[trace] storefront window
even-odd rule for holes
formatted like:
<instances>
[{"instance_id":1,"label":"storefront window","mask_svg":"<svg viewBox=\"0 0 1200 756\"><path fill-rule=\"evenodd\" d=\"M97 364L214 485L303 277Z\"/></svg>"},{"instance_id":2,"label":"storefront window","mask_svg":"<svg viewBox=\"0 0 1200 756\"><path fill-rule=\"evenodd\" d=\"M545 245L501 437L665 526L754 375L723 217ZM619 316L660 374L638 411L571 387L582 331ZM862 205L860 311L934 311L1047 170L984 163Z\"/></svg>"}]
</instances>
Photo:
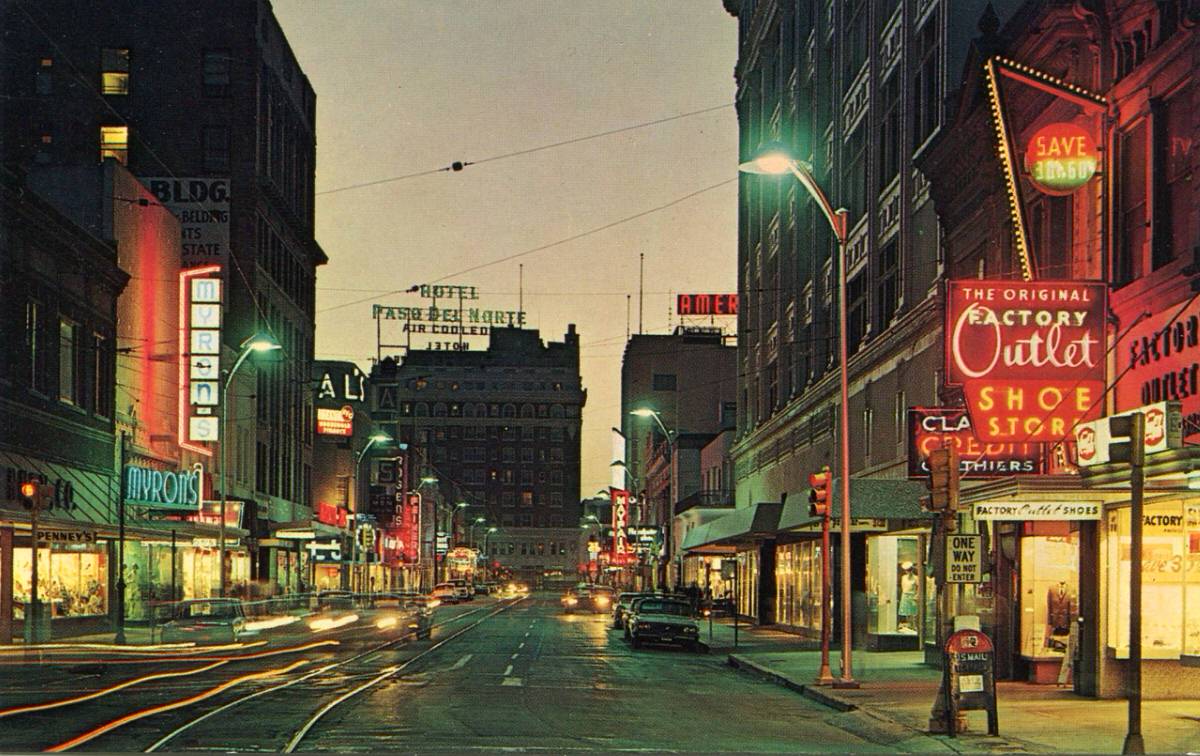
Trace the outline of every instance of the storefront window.
<instances>
[{"instance_id":1,"label":"storefront window","mask_svg":"<svg viewBox=\"0 0 1200 756\"><path fill-rule=\"evenodd\" d=\"M73 550L67 545L38 549L39 599L43 607L49 606L52 618L92 616L105 615L108 610L108 569L107 556L103 550ZM24 606L31 601L30 589L32 573L32 551L28 548L15 548L13 569L14 617L24 619Z\"/></svg>"},{"instance_id":2,"label":"storefront window","mask_svg":"<svg viewBox=\"0 0 1200 756\"><path fill-rule=\"evenodd\" d=\"M820 544L814 539L776 547L776 623L819 631L821 623L821 567Z\"/></svg>"},{"instance_id":3,"label":"storefront window","mask_svg":"<svg viewBox=\"0 0 1200 756\"><path fill-rule=\"evenodd\" d=\"M1077 535L1071 532L1069 523L1034 523L1036 534L1026 534L1020 540L1021 620L1021 654L1027 657L1063 656L1067 651L1071 627L1078 612L1077 589L1077 573L1079 562L1079 549Z\"/></svg>"},{"instance_id":4,"label":"storefront window","mask_svg":"<svg viewBox=\"0 0 1200 756\"><path fill-rule=\"evenodd\" d=\"M1177 659L1185 647L1195 649L1200 643L1200 603L1195 573L1200 557L1200 528L1194 528L1193 523L1200 524L1200 513L1195 505L1188 504L1186 524L1183 502L1173 501L1145 505L1143 515L1142 594L1142 655L1149 659ZM1106 518L1105 570L1107 614L1107 644L1118 658L1129 658L1129 589L1131 570L1131 535L1130 508L1123 508L1108 511Z\"/></svg>"},{"instance_id":5,"label":"storefront window","mask_svg":"<svg viewBox=\"0 0 1200 756\"><path fill-rule=\"evenodd\" d=\"M867 577L868 632L878 634L892 634L915 635L919 633L920 584L918 564L918 536L888 536L868 537Z\"/></svg>"},{"instance_id":6,"label":"storefront window","mask_svg":"<svg viewBox=\"0 0 1200 756\"><path fill-rule=\"evenodd\" d=\"M757 551L745 551L737 553L737 577L738 611L741 615L758 618L758 592L756 588L758 583L759 557Z\"/></svg>"}]
</instances>

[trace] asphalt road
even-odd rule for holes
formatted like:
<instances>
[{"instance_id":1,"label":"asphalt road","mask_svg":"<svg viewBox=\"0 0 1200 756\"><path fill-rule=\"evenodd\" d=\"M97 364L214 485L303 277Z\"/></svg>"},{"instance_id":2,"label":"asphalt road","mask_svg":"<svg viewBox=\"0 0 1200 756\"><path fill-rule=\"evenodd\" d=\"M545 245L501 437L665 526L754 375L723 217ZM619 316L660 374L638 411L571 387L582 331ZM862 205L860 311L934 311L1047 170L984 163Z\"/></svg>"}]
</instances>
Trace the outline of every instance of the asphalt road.
<instances>
[{"instance_id":1,"label":"asphalt road","mask_svg":"<svg viewBox=\"0 0 1200 756\"><path fill-rule=\"evenodd\" d=\"M234 655L233 660L208 670L209 660L112 661L90 664L49 660L24 664L9 658L0 688L0 752L27 752L57 746L80 751L141 752L158 743L158 751L278 752L288 749L323 752L522 750L529 751L856 752L884 750L894 739L857 715L835 713L794 693L729 669L723 653L699 654L664 648L631 649L605 615L563 614L555 596L543 594L513 602L489 600L438 609L431 641L376 630L377 615L365 614L358 623L327 632L309 632L307 624L293 625L271 636L255 653L278 651L278 655ZM333 639L339 644L297 651L297 642ZM14 713L11 708L53 701L54 709ZM188 674L140 683L138 676L181 671ZM87 699L92 692L132 681L129 688Z\"/></svg>"},{"instance_id":2,"label":"asphalt road","mask_svg":"<svg viewBox=\"0 0 1200 756\"><path fill-rule=\"evenodd\" d=\"M531 751L603 750L722 751L879 751L881 746L832 723L840 716L796 694L731 671L720 654L692 654L668 648L631 649L618 631L608 629L608 616L563 614L554 596L539 595L517 605L426 657L421 668L382 686L329 719L303 746L303 750L340 751L391 750L413 751L517 749Z\"/></svg>"}]
</instances>

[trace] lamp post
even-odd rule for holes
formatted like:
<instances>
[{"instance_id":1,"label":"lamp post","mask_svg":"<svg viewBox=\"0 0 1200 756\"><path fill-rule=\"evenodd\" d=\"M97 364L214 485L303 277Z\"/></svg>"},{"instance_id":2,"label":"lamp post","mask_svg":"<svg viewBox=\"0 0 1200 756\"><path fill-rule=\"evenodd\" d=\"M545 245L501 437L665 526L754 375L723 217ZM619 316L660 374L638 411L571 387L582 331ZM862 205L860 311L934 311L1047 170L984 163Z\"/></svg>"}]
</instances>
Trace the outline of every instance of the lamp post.
<instances>
[{"instance_id":1,"label":"lamp post","mask_svg":"<svg viewBox=\"0 0 1200 756\"><path fill-rule=\"evenodd\" d=\"M479 516L469 523L468 543L473 548L475 547L474 532L475 527L486 523L486 517Z\"/></svg>"},{"instance_id":2,"label":"lamp post","mask_svg":"<svg viewBox=\"0 0 1200 756\"><path fill-rule=\"evenodd\" d=\"M366 444L356 457L354 468L354 478L353 495L350 497L352 504L349 514L350 520L348 528L351 538L350 590L354 593L356 578L360 587L362 583L361 576L356 575L358 562L358 523L357 516L359 508L360 476L361 463L371 448L376 444L383 444L394 440L385 433L375 433L370 436Z\"/></svg>"},{"instance_id":3,"label":"lamp post","mask_svg":"<svg viewBox=\"0 0 1200 756\"><path fill-rule=\"evenodd\" d=\"M853 678L851 641L850 524L849 404L848 375L846 250L849 212L843 208L835 209L812 175L812 167L795 159L786 150L776 145L764 149L757 157L740 165L739 171L753 174L776 175L791 173L805 189L829 222L838 243L838 336L840 371L840 405L839 466L841 509L840 547L842 552L841 589L842 617L842 662L841 677L833 683L836 688L857 688L858 684Z\"/></svg>"},{"instance_id":4,"label":"lamp post","mask_svg":"<svg viewBox=\"0 0 1200 756\"><path fill-rule=\"evenodd\" d=\"M672 525L674 505L673 498L673 479L675 472L675 446L671 431L667 429L660 416L660 412L647 407L631 410L630 414L639 417L649 417L653 418L666 439L668 456L668 472L666 504L667 510L664 517L663 526L663 558L661 580L661 587L665 588L669 571L669 566L673 557L672 550Z\"/></svg>"},{"instance_id":5,"label":"lamp post","mask_svg":"<svg viewBox=\"0 0 1200 756\"><path fill-rule=\"evenodd\" d=\"M432 581L431 588L436 585L438 576L437 541L439 527L438 524L438 503L436 497L439 492L437 486L438 482L438 478L433 476L422 476L418 488L428 485L434 487L434 495L431 501L431 507L433 526L433 540L431 544L432 574Z\"/></svg>"},{"instance_id":6,"label":"lamp post","mask_svg":"<svg viewBox=\"0 0 1200 756\"><path fill-rule=\"evenodd\" d=\"M281 345L268 337L257 335L247 338L240 346L240 353L232 368L226 372L218 409L221 414L221 433L220 437L221 457L221 495L219 515L219 565L220 585L219 596L226 597L228 589L228 572L226 564L226 518L228 495L227 478L228 456L228 397L231 383L238 370L251 354L268 352L282 349Z\"/></svg>"},{"instance_id":7,"label":"lamp post","mask_svg":"<svg viewBox=\"0 0 1200 756\"><path fill-rule=\"evenodd\" d=\"M484 562L484 582L487 582L489 577L490 563L490 553L488 547L490 536L492 534L498 532L499 528L492 526L485 531L484 538L484 546L483 550Z\"/></svg>"}]
</instances>

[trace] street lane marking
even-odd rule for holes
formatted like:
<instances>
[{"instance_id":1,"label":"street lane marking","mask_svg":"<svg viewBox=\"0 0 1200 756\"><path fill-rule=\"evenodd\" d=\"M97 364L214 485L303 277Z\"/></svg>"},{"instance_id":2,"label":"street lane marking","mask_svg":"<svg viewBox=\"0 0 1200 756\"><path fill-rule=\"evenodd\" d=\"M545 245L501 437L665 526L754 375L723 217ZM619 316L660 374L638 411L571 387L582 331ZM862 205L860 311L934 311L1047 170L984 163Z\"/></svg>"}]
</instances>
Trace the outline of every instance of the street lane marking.
<instances>
[{"instance_id":1,"label":"street lane marking","mask_svg":"<svg viewBox=\"0 0 1200 756\"><path fill-rule=\"evenodd\" d=\"M525 642L521 642L518 647L518 649L524 648L525 644L526 646Z\"/></svg>"},{"instance_id":2,"label":"street lane marking","mask_svg":"<svg viewBox=\"0 0 1200 756\"><path fill-rule=\"evenodd\" d=\"M516 677L507 677L501 682L502 686L515 686L519 687L523 686L523 682L522 678Z\"/></svg>"},{"instance_id":3,"label":"street lane marking","mask_svg":"<svg viewBox=\"0 0 1200 756\"><path fill-rule=\"evenodd\" d=\"M463 667L469 662L473 655L468 653L458 660L450 669L454 670L459 669Z\"/></svg>"},{"instance_id":4,"label":"street lane marking","mask_svg":"<svg viewBox=\"0 0 1200 756\"><path fill-rule=\"evenodd\" d=\"M513 653L510 657L510 659L517 659L519 655L519 653Z\"/></svg>"},{"instance_id":5,"label":"street lane marking","mask_svg":"<svg viewBox=\"0 0 1200 756\"><path fill-rule=\"evenodd\" d=\"M505 672L504 670L503 676L508 677L506 676L512 675L511 674L513 670L513 664L512 666L511 664L507 666Z\"/></svg>"}]
</instances>

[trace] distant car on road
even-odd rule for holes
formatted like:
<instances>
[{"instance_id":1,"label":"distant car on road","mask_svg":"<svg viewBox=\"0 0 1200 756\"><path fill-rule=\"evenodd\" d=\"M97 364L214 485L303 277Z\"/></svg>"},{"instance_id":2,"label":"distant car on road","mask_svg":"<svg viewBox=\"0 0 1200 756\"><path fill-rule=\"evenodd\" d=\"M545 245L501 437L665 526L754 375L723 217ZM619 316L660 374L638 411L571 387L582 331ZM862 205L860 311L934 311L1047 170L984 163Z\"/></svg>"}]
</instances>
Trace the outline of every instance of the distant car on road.
<instances>
[{"instance_id":1,"label":"distant car on road","mask_svg":"<svg viewBox=\"0 0 1200 756\"><path fill-rule=\"evenodd\" d=\"M560 597L560 603L566 613L570 613L579 608L581 601L581 595L575 590L569 590Z\"/></svg>"},{"instance_id":2,"label":"distant car on road","mask_svg":"<svg viewBox=\"0 0 1200 756\"><path fill-rule=\"evenodd\" d=\"M625 624L625 636L633 648L638 648L646 643L676 644L695 652L699 647L699 626L693 615L693 610L689 601L668 597L653 596L641 598L635 601Z\"/></svg>"},{"instance_id":3,"label":"distant car on road","mask_svg":"<svg viewBox=\"0 0 1200 756\"><path fill-rule=\"evenodd\" d=\"M420 640L431 637L433 608L437 605L436 599L414 592L388 592L374 595L374 607L377 611L374 617L375 626L381 630L388 630L398 627L413 631Z\"/></svg>"},{"instance_id":4,"label":"distant car on road","mask_svg":"<svg viewBox=\"0 0 1200 756\"><path fill-rule=\"evenodd\" d=\"M590 587L586 604L590 611L600 613L605 613L609 612L615 602L615 591L612 587L603 585L594 585Z\"/></svg>"},{"instance_id":5,"label":"distant car on road","mask_svg":"<svg viewBox=\"0 0 1200 756\"><path fill-rule=\"evenodd\" d=\"M240 600L225 598L188 599L177 605L171 619L162 626L161 636L162 642L229 643L238 641L246 632L246 617Z\"/></svg>"},{"instance_id":6,"label":"distant car on road","mask_svg":"<svg viewBox=\"0 0 1200 756\"><path fill-rule=\"evenodd\" d=\"M463 601L470 601L474 599L474 591L470 583L464 579L452 579L447 582L454 586L458 594L459 599Z\"/></svg>"},{"instance_id":7,"label":"distant car on road","mask_svg":"<svg viewBox=\"0 0 1200 756\"><path fill-rule=\"evenodd\" d=\"M431 593L432 597L440 601L445 604L455 604L461 601L459 588L450 583L440 583L435 585Z\"/></svg>"}]
</instances>

